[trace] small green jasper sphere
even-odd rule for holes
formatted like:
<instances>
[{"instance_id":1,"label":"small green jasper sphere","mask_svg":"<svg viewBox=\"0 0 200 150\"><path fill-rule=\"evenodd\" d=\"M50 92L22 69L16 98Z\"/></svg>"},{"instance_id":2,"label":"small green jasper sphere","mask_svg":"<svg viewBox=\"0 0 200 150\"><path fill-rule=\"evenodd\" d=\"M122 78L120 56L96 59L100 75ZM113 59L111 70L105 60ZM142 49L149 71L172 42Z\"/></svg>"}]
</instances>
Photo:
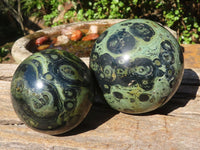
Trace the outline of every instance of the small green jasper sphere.
<instances>
[{"instance_id":1,"label":"small green jasper sphere","mask_svg":"<svg viewBox=\"0 0 200 150\"><path fill-rule=\"evenodd\" d=\"M184 68L183 63L183 55L179 44L172 34L167 30L158 24L152 21L144 19L134 19L132 20L127 20L116 24L107 29L97 40L91 53L90 60L90 66L93 71L101 89L107 102L112 108L125 113L136 114L148 112L154 110L163 105L173 96L180 84L182 77Z\"/></svg>"},{"instance_id":2,"label":"small green jasper sphere","mask_svg":"<svg viewBox=\"0 0 200 150\"><path fill-rule=\"evenodd\" d=\"M79 58L65 51L57 50L54 49L50 50L46 50L41 52L35 53L23 61L18 67L14 74L11 84L11 94L13 106L16 112L19 117L26 125L35 130L45 133L53 135L61 134L66 132L72 129L78 125L85 117L89 111L91 107L93 100L94 93L93 82L90 70Z\"/></svg>"}]
</instances>

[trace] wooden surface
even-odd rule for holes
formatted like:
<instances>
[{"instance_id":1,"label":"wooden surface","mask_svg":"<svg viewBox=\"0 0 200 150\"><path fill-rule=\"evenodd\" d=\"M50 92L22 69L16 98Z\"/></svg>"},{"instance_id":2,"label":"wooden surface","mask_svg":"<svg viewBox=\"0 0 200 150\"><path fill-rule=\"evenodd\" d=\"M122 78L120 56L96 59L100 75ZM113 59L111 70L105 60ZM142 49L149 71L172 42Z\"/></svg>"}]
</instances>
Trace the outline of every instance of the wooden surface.
<instances>
[{"instance_id":1,"label":"wooden surface","mask_svg":"<svg viewBox=\"0 0 200 150\"><path fill-rule=\"evenodd\" d=\"M45 149L56 150L99 149L128 150L126 149L135 150L200 150L200 91L199 87L200 83L199 76L200 78L200 45L183 45L185 48L184 52L185 58L185 69L182 83L179 89L172 99L163 107L153 112L141 115L127 115L113 110L106 105L98 103L95 104L86 118L77 128L61 136L52 136L36 132L25 126L17 117L12 107L10 96L10 83L13 74L18 64L0 64L0 149L12 150L10 149L19 150L25 150L29 149L34 150Z\"/></svg>"}]
</instances>

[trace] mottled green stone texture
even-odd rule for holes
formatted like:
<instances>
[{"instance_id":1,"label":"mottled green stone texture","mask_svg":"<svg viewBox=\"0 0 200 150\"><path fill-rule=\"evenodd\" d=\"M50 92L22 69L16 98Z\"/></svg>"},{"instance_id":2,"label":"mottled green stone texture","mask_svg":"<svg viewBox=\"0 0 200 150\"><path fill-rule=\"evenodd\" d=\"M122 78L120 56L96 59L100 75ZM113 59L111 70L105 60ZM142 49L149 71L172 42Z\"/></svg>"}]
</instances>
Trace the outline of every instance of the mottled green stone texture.
<instances>
[{"instance_id":1,"label":"mottled green stone texture","mask_svg":"<svg viewBox=\"0 0 200 150\"><path fill-rule=\"evenodd\" d=\"M127 20L116 24L107 29L97 40L91 54L90 61L90 66L93 71L106 100L109 105L113 108L124 113L137 114L148 112L154 110L163 105L173 96L179 86L182 79L184 67L183 54L179 44L172 34L167 30L158 24L152 21L144 19L135 19L131 20Z\"/></svg>"},{"instance_id":2,"label":"mottled green stone texture","mask_svg":"<svg viewBox=\"0 0 200 150\"><path fill-rule=\"evenodd\" d=\"M57 50L51 49L53 50L46 50L41 52L35 53L23 61L18 67L14 74L11 85L11 94L13 106L16 112L19 117L26 125L35 130L45 133L53 135L60 134L64 133L72 129L78 125L85 117L89 111L93 102L94 92L93 82L90 70L79 58L65 51Z\"/></svg>"}]
</instances>

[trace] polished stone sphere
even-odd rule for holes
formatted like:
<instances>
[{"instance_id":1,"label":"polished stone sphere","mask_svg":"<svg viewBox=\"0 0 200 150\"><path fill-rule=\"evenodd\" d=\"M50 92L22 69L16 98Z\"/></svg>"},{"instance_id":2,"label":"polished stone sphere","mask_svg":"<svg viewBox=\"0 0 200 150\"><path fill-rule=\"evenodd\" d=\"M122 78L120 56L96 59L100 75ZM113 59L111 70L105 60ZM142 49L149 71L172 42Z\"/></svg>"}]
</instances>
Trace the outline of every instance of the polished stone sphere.
<instances>
[{"instance_id":1,"label":"polished stone sphere","mask_svg":"<svg viewBox=\"0 0 200 150\"><path fill-rule=\"evenodd\" d=\"M97 39L90 56L90 66L94 73L105 98L108 104L113 108L124 113L137 114L148 112L154 110L163 105L173 96L180 84L182 77L184 68L183 63L183 54L179 44L172 34L167 30L155 22L144 19L134 19L121 22L114 25L109 28Z\"/></svg>"},{"instance_id":2,"label":"polished stone sphere","mask_svg":"<svg viewBox=\"0 0 200 150\"><path fill-rule=\"evenodd\" d=\"M13 106L17 114L22 121L28 126L37 131L53 135L61 134L66 132L72 129L78 125L85 117L89 111L91 107L93 100L94 94L93 79L90 71L88 67L77 57L65 51L51 49L35 53L23 61L18 67L14 74L11 84L11 94Z\"/></svg>"}]
</instances>

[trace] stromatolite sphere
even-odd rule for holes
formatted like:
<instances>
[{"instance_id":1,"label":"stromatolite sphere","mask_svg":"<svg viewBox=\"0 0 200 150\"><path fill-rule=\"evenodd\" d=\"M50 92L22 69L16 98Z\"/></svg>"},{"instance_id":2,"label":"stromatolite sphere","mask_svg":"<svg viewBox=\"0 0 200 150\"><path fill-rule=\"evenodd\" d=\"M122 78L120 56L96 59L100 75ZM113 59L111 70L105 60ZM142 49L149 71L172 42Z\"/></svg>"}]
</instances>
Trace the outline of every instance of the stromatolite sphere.
<instances>
[{"instance_id":1,"label":"stromatolite sphere","mask_svg":"<svg viewBox=\"0 0 200 150\"><path fill-rule=\"evenodd\" d=\"M85 117L89 111L91 107L93 99L93 83L91 73L88 67L77 57L65 51L57 50L46 50L41 52L35 53L23 61L19 66L14 74L13 79L11 85L11 91L13 106L17 114L22 121L28 126L38 131L52 135L61 134L70 130L77 126Z\"/></svg>"},{"instance_id":2,"label":"stromatolite sphere","mask_svg":"<svg viewBox=\"0 0 200 150\"><path fill-rule=\"evenodd\" d=\"M181 81L183 73L183 55L180 47L177 41L170 32L158 24L152 21L144 19L135 19L131 20L127 20L116 24L107 29L97 40L93 48L90 58L90 67L94 72L97 80L106 100L111 107L122 112L133 114L145 113L154 110L167 102L173 95L177 89Z\"/></svg>"}]
</instances>

